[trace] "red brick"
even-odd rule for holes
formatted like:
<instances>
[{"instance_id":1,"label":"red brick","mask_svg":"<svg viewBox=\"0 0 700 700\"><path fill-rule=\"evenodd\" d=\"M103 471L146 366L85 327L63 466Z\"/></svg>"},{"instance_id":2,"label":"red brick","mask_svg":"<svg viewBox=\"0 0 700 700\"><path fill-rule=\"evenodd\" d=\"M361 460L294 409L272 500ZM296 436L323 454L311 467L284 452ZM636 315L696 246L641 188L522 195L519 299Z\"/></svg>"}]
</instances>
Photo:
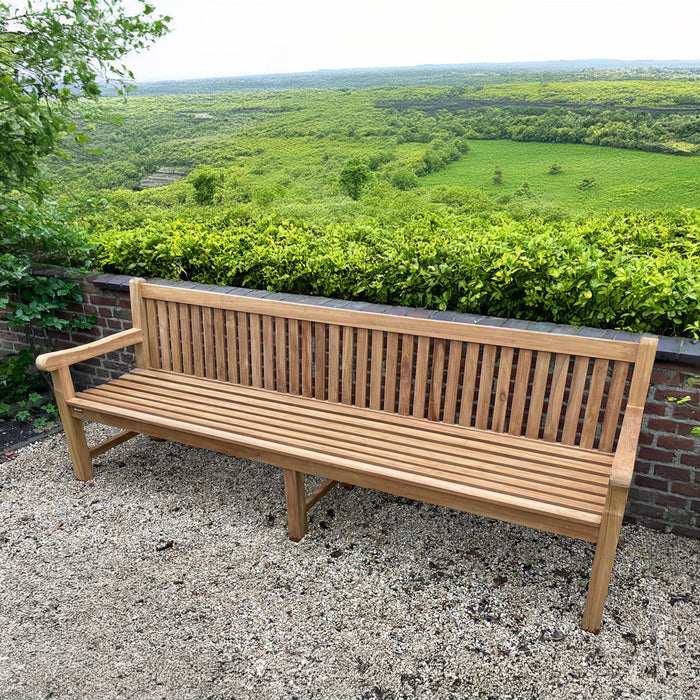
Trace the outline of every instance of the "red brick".
<instances>
[{"instance_id":1,"label":"red brick","mask_svg":"<svg viewBox=\"0 0 700 700\"><path fill-rule=\"evenodd\" d=\"M667 465L657 465L654 470L654 475L671 481L691 482L689 470Z\"/></svg>"},{"instance_id":2,"label":"red brick","mask_svg":"<svg viewBox=\"0 0 700 700\"><path fill-rule=\"evenodd\" d=\"M657 432L676 433L678 424L674 421L667 418L654 417L649 419L648 424L649 429Z\"/></svg>"},{"instance_id":3,"label":"red brick","mask_svg":"<svg viewBox=\"0 0 700 700\"><path fill-rule=\"evenodd\" d=\"M700 527L692 527L680 525L676 525L671 528L671 532L678 535L695 538L700 538Z\"/></svg>"},{"instance_id":4,"label":"red brick","mask_svg":"<svg viewBox=\"0 0 700 700\"><path fill-rule=\"evenodd\" d=\"M675 494L679 494L684 496L688 496L692 498L700 499L700 484L691 484L678 482L671 484L671 492Z\"/></svg>"},{"instance_id":5,"label":"red brick","mask_svg":"<svg viewBox=\"0 0 700 700\"><path fill-rule=\"evenodd\" d=\"M639 487L646 488L661 492L668 492L668 482L661 479L651 477L642 475L635 475L634 480L634 484Z\"/></svg>"},{"instance_id":6,"label":"red brick","mask_svg":"<svg viewBox=\"0 0 700 700\"><path fill-rule=\"evenodd\" d=\"M686 499L681 497L668 494L656 494L655 501L656 504L662 506L670 506L679 509L685 509L689 501Z\"/></svg>"},{"instance_id":7,"label":"red brick","mask_svg":"<svg viewBox=\"0 0 700 700\"><path fill-rule=\"evenodd\" d=\"M637 459L635 463L634 471L639 474L647 474L651 472L651 467L652 463L648 462L649 461Z\"/></svg>"},{"instance_id":8,"label":"red brick","mask_svg":"<svg viewBox=\"0 0 700 700\"><path fill-rule=\"evenodd\" d=\"M667 404L663 403L647 402L644 409L644 413L648 415L655 415L662 416L666 415Z\"/></svg>"},{"instance_id":9,"label":"red brick","mask_svg":"<svg viewBox=\"0 0 700 700\"><path fill-rule=\"evenodd\" d=\"M670 398L683 399L687 396L690 396L692 400L697 398L699 392L696 390L687 389L687 390L678 389L660 388L657 387L654 392L654 401L666 401Z\"/></svg>"},{"instance_id":10,"label":"red brick","mask_svg":"<svg viewBox=\"0 0 700 700\"><path fill-rule=\"evenodd\" d=\"M676 451L692 452L695 448L695 442L692 438L673 435L659 435L657 439L657 446L660 448Z\"/></svg>"},{"instance_id":11,"label":"red brick","mask_svg":"<svg viewBox=\"0 0 700 700\"><path fill-rule=\"evenodd\" d=\"M681 464L698 468L700 468L700 454L697 452L689 454L681 454L680 459Z\"/></svg>"},{"instance_id":12,"label":"red brick","mask_svg":"<svg viewBox=\"0 0 700 700\"><path fill-rule=\"evenodd\" d=\"M653 385L681 386L682 380L680 373L678 371L654 369L652 372L650 382Z\"/></svg>"},{"instance_id":13,"label":"red brick","mask_svg":"<svg viewBox=\"0 0 700 700\"><path fill-rule=\"evenodd\" d=\"M97 306L101 306L114 307L116 304L116 299L113 297L105 296L101 294L90 294L88 298L89 302Z\"/></svg>"},{"instance_id":14,"label":"red brick","mask_svg":"<svg viewBox=\"0 0 700 700\"><path fill-rule=\"evenodd\" d=\"M639 457L653 462L670 463L673 461L673 455L667 451L656 449L646 446L642 446L639 450Z\"/></svg>"},{"instance_id":15,"label":"red brick","mask_svg":"<svg viewBox=\"0 0 700 700\"><path fill-rule=\"evenodd\" d=\"M639 436L639 444L644 445L652 445L654 437L653 433L643 432Z\"/></svg>"},{"instance_id":16,"label":"red brick","mask_svg":"<svg viewBox=\"0 0 700 700\"><path fill-rule=\"evenodd\" d=\"M691 509L697 512L700 512L700 500L691 500L689 501Z\"/></svg>"},{"instance_id":17,"label":"red brick","mask_svg":"<svg viewBox=\"0 0 700 700\"><path fill-rule=\"evenodd\" d=\"M650 503L654 501L656 493L657 492L645 489L641 489L634 486L632 486L629 492L629 496L630 502L634 501L646 503Z\"/></svg>"},{"instance_id":18,"label":"red brick","mask_svg":"<svg viewBox=\"0 0 700 700\"><path fill-rule=\"evenodd\" d=\"M130 299L126 298L128 299L123 299L119 300L118 307L126 309L130 309L131 307Z\"/></svg>"},{"instance_id":19,"label":"red brick","mask_svg":"<svg viewBox=\"0 0 700 700\"><path fill-rule=\"evenodd\" d=\"M634 503L633 512L638 515L654 518L662 518L664 514L663 508L647 504Z\"/></svg>"},{"instance_id":20,"label":"red brick","mask_svg":"<svg viewBox=\"0 0 700 700\"><path fill-rule=\"evenodd\" d=\"M108 308L103 307L98 309L98 315L103 318L111 318L113 315L113 310L110 308Z\"/></svg>"}]
</instances>

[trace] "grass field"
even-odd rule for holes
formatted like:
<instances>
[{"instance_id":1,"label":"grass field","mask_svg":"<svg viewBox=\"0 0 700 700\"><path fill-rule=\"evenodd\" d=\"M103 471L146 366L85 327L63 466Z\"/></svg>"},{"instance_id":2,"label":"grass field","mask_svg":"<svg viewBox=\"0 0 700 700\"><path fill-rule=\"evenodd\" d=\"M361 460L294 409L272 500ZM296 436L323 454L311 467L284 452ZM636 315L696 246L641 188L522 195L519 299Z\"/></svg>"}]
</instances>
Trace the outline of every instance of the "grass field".
<instances>
[{"instance_id":1,"label":"grass field","mask_svg":"<svg viewBox=\"0 0 700 700\"><path fill-rule=\"evenodd\" d=\"M584 145L532 143L499 140L495 141L470 141L470 151L445 168L420 179L422 186L457 185L481 189L495 199L508 195L518 198L528 196L515 194L525 181L530 191L536 201L572 210L597 211L624 208L646 209L673 206L700 207L700 158L678 156ZM586 178L594 178L594 186L583 191L578 185ZM493 180L495 168L502 170L502 184L495 184ZM561 173L556 175L547 174L554 162L561 166Z\"/></svg>"}]
</instances>

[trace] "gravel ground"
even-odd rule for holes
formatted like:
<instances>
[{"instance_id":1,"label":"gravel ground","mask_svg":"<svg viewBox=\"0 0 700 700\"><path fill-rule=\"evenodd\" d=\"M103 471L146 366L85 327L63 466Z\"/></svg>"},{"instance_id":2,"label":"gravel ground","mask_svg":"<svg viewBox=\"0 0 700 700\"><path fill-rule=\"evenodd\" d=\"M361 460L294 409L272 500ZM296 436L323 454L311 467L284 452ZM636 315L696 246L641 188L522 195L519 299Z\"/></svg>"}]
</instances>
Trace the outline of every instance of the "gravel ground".
<instances>
[{"instance_id":1,"label":"gravel ground","mask_svg":"<svg viewBox=\"0 0 700 700\"><path fill-rule=\"evenodd\" d=\"M85 484L74 481L62 434L29 446L0 467L0 696L4 698L446 698L700 698L700 541L625 525L601 632L597 637L579 630L593 550L592 545L362 489L336 489L312 510L309 535L298 545L287 540L281 471L268 466L139 436L97 459L97 479ZM112 430L92 425L90 439L104 439Z\"/></svg>"}]
</instances>

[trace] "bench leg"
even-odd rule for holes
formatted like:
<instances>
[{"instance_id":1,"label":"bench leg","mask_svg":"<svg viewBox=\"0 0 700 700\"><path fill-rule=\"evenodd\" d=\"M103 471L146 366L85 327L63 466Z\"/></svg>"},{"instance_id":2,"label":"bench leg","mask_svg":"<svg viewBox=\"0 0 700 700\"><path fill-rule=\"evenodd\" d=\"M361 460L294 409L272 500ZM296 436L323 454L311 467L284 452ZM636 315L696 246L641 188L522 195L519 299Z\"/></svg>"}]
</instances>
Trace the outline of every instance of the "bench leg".
<instances>
[{"instance_id":1,"label":"bench leg","mask_svg":"<svg viewBox=\"0 0 700 700\"><path fill-rule=\"evenodd\" d=\"M308 533L308 527L304 478L303 473L288 469L283 469L288 519L288 524L289 538L293 541L298 542Z\"/></svg>"},{"instance_id":2,"label":"bench leg","mask_svg":"<svg viewBox=\"0 0 700 700\"><path fill-rule=\"evenodd\" d=\"M582 624L584 630L597 634L600 630L604 605L606 600L623 517L628 490L612 487L609 493L597 545Z\"/></svg>"},{"instance_id":3,"label":"bench leg","mask_svg":"<svg viewBox=\"0 0 700 700\"><path fill-rule=\"evenodd\" d=\"M64 432L73 464L76 479L83 481L91 480L94 476L92 460L86 439L82 420L73 416L65 400L73 398L74 392L71 376L67 367L63 367L56 371L52 372L52 379L55 397Z\"/></svg>"}]
</instances>

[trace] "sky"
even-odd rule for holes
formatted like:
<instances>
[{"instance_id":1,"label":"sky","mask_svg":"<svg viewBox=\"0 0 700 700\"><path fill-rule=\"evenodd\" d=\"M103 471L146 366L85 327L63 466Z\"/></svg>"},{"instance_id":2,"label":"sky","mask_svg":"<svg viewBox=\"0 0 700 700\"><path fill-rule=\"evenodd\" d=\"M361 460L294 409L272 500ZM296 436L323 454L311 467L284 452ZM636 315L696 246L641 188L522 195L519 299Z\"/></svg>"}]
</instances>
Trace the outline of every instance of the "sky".
<instances>
[{"instance_id":1,"label":"sky","mask_svg":"<svg viewBox=\"0 0 700 700\"><path fill-rule=\"evenodd\" d=\"M131 56L127 62L138 81L233 76L349 68L407 66L429 64L587 59L700 59L700 0L259 0L152 0L160 13L170 15L172 32L144 54Z\"/></svg>"}]
</instances>

